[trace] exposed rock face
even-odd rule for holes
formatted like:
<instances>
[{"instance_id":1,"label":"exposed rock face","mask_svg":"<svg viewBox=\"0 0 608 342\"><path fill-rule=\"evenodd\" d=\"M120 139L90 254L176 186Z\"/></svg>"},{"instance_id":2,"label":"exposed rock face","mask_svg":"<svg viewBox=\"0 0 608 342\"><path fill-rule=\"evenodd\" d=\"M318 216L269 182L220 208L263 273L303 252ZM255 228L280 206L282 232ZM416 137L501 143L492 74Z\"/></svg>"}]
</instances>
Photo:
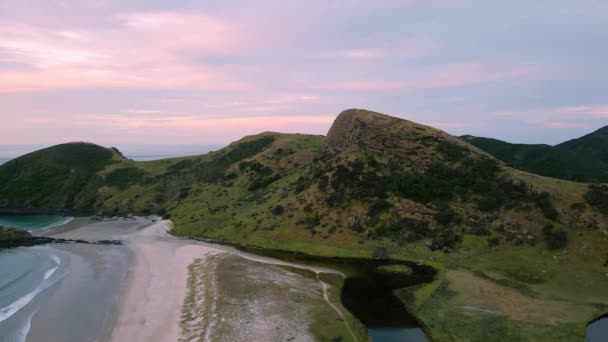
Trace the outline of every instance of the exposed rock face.
<instances>
[{"instance_id":1,"label":"exposed rock face","mask_svg":"<svg viewBox=\"0 0 608 342\"><path fill-rule=\"evenodd\" d=\"M465 153L473 151L477 154L485 154L476 148L437 129L383 114L359 109L350 109L341 113L336 119L327 135L327 148L334 153L357 152L369 153L380 156L384 156L390 159L399 160L399 164L412 166L424 170L434 160L441 160L443 155L438 149L439 144L447 143L462 149Z\"/></svg>"}]
</instances>

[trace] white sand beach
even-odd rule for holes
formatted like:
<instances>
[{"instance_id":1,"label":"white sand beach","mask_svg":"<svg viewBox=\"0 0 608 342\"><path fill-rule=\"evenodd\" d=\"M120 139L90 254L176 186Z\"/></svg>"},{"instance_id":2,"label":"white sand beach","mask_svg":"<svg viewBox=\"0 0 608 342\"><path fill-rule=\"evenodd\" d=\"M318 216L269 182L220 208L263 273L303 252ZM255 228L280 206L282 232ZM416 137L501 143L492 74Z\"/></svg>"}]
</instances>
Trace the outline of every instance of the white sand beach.
<instances>
[{"instance_id":1,"label":"white sand beach","mask_svg":"<svg viewBox=\"0 0 608 342\"><path fill-rule=\"evenodd\" d=\"M51 237L91 241L108 240L121 240L123 245L64 244L45 247L65 256L65 278L49 291L44 303L33 317L28 341L115 341L122 342L145 341L171 342L184 341L316 341L322 333L322 339L330 340L341 336L343 341L357 340L353 334L353 321L344 317L349 314L340 304L335 291L333 301L329 300L330 286L319 279L318 272L333 272L328 269L294 264L238 251L231 247L203 243L168 235L172 223L153 217L108 218L91 217L77 219L48 233ZM331 320L333 328L325 332L323 321L317 321L316 316ZM69 328L56 329L58 325L65 326L65 318L78 324L69 323Z\"/></svg>"},{"instance_id":2,"label":"white sand beach","mask_svg":"<svg viewBox=\"0 0 608 342\"><path fill-rule=\"evenodd\" d=\"M164 238L169 227L169 221L158 221L151 226L130 235L125 243L135 254L134 261L129 271L129 278L126 285L125 292L115 329L112 334L112 341L178 341L180 333L179 322L187 288L188 266L198 259L203 259L207 256L219 253L222 251L207 246L188 244L176 239Z\"/></svg>"}]
</instances>

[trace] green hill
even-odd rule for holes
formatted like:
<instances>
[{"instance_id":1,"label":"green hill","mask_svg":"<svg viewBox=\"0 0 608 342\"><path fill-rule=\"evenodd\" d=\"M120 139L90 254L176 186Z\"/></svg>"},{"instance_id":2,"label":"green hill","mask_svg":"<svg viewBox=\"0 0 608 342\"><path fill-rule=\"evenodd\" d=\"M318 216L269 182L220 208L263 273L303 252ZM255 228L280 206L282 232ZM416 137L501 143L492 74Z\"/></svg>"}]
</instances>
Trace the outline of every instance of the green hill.
<instances>
[{"instance_id":1,"label":"green hill","mask_svg":"<svg viewBox=\"0 0 608 342\"><path fill-rule=\"evenodd\" d=\"M463 136L462 139L516 168L541 175L568 180L588 182L608 182L608 126L581 138L572 140L555 146L536 144L513 144L495 139L469 136Z\"/></svg>"},{"instance_id":2,"label":"green hill","mask_svg":"<svg viewBox=\"0 0 608 342\"><path fill-rule=\"evenodd\" d=\"M556 146L558 149L588 156L608 165L608 125L594 132L577 139L570 140Z\"/></svg>"},{"instance_id":3,"label":"green hill","mask_svg":"<svg viewBox=\"0 0 608 342\"><path fill-rule=\"evenodd\" d=\"M114 150L87 143L69 143L51 147L31 153L5 163L0 168L0 204L5 207L18 208L70 209L91 208L96 197L99 183L99 174L106 166L124 159Z\"/></svg>"},{"instance_id":4,"label":"green hill","mask_svg":"<svg viewBox=\"0 0 608 342\"><path fill-rule=\"evenodd\" d=\"M22 157L0 167L0 196L6 210L22 206L59 209L76 208L107 212L165 215L174 221L173 234L326 256L387 257L429 264L438 270L437 280L427 285L399 290L398 294L435 340L502 340L583 340L585 324L608 309L608 294L605 290L608 256L608 216L608 188L543 177L507 167L477 147L434 128L365 110L347 110L338 116L326 137L268 132L244 138L223 149L205 155L144 162L129 161L113 150L85 144L63 145ZM77 149L82 161L60 153ZM17 192L19 187L38 189L42 194Z\"/></svg>"}]
</instances>

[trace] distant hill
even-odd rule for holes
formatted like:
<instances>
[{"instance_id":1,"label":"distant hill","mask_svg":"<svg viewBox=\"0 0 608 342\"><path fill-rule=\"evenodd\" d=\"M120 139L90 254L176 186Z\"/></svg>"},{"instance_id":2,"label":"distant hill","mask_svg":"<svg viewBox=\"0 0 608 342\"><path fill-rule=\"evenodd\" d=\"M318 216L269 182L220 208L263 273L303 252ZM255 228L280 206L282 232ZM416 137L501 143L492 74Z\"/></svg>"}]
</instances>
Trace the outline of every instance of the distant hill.
<instances>
[{"instance_id":1,"label":"distant hill","mask_svg":"<svg viewBox=\"0 0 608 342\"><path fill-rule=\"evenodd\" d=\"M608 234L608 187L549 178L511 168L499 162L492 154L515 165L534 162L535 155L546 155L547 169L561 168L565 153L548 146L521 147L493 140L471 137L460 139L434 128L371 111L352 109L340 113L326 136L267 132L243 138L222 149L205 155L138 162L126 159L116 150L83 143L54 146L16 159L0 166L0 205L5 210L28 208L92 211L110 213L159 214L174 221L173 234L325 256L403 259L431 265L438 270L437 279L430 284L397 292L412 313L418 317L434 340L486 340L487 335L534 341L558 336L563 340L580 340L585 324L603 311L608 311L604 259L608 262L605 238ZM589 138L575 148L585 148ZM569 151L569 158L576 158L577 152Z\"/></svg>"},{"instance_id":2,"label":"distant hill","mask_svg":"<svg viewBox=\"0 0 608 342\"><path fill-rule=\"evenodd\" d=\"M5 207L24 208L73 209L91 207L97 195L99 180L98 173L111 164L125 159L114 150L89 143L68 143L47 148L33 152L7 162L0 166L0 204Z\"/></svg>"},{"instance_id":3,"label":"distant hill","mask_svg":"<svg viewBox=\"0 0 608 342\"><path fill-rule=\"evenodd\" d=\"M462 135L462 139L516 168L541 175L568 180L587 182L608 182L608 126L597 131L580 138L571 140L555 146L536 144L513 144L495 139Z\"/></svg>"},{"instance_id":4,"label":"distant hill","mask_svg":"<svg viewBox=\"0 0 608 342\"><path fill-rule=\"evenodd\" d=\"M568 151L581 155L585 155L589 158L593 158L607 165L608 165L608 125L594 132L577 139L570 140L556 146L559 150Z\"/></svg>"}]
</instances>

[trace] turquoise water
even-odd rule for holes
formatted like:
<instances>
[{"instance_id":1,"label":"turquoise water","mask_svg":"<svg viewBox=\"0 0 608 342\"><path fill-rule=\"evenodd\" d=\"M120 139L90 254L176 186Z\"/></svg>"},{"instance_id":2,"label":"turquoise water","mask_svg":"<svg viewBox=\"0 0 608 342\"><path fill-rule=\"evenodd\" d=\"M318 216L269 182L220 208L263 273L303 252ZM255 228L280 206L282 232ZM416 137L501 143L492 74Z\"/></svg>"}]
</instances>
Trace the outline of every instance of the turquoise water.
<instances>
[{"instance_id":1,"label":"turquoise water","mask_svg":"<svg viewBox=\"0 0 608 342\"><path fill-rule=\"evenodd\" d=\"M0 226L10 227L22 229L35 233L34 232L48 229L65 224L73 220L73 217L58 215L0 215Z\"/></svg>"},{"instance_id":2,"label":"turquoise water","mask_svg":"<svg viewBox=\"0 0 608 342\"><path fill-rule=\"evenodd\" d=\"M603 342L608 341L608 317L596 321L591 324L587 327L587 333L586 342Z\"/></svg>"},{"instance_id":3,"label":"turquoise water","mask_svg":"<svg viewBox=\"0 0 608 342\"><path fill-rule=\"evenodd\" d=\"M30 327L30 322L38 307L43 295L47 291L59 280L64 276L67 265L58 252L48 247L35 247L33 248L19 248L0 251L0 341L12 341L19 342L24 340ZM64 224L72 220L74 218L57 215L0 215L0 226L19 228L33 232L37 232Z\"/></svg>"},{"instance_id":4,"label":"turquoise water","mask_svg":"<svg viewBox=\"0 0 608 342\"><path fill-rule=\"evenodd\" d=\"M30 322L38 307L44 293L62 278L65 273L66 266L58 254L48 247L37 247L33 248L21 248L0 251L0 333L2 341L19 342L24 340L30 328Z\"/></svg>"}]
</instances>

